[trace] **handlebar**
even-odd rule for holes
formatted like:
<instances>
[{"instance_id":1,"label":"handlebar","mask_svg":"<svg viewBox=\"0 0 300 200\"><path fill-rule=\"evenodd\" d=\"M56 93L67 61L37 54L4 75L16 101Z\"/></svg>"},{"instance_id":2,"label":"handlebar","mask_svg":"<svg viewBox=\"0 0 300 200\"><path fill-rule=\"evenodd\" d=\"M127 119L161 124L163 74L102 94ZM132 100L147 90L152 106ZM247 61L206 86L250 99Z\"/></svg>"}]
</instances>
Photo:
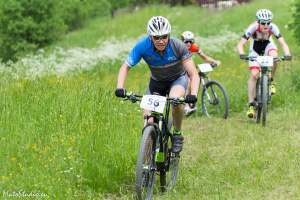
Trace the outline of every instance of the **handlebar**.
<instances>
[{"instance_id":1,"label":"handlebar","mask_svg":"<svg viewBox=\"0 0 300 200\"><path fill-rule=\"evenodd\" d=\"M211 67L214 68L218 66L217 63L213 62L214 63L210 63Z\"/></svg>"},{"instance_id":2,"label":"handlebar","mask_svg":"<svg viewBox=\"0 0 300 200\"><path fill-rule=\"evenodd\" d=\"M275 62L283 61L287 61L291 60L291 57L289 58L285 56L282 56L278 57L274 57L273 60ZM241 60L252 61L256 61L258 57L259 56L246 56L244 57L240 57Z\"/></svg>"},{"instance_id":3,"label":"handlebar","mask_svg":"<svg viewBox=\"0 0 300 200\"><path fill-rule=\"evenodd\" d=\"M126 97L125 95L124 100L129 100L133 103L138 102L136 101L141 101L141 100L143 96L138 94L136 94L132 92L126 92Z\"/></svg>"},{"instance_id":4,"label":"handlebar","mask_svg":"<svg viewBox=\"0 0 300 200\"><path fill-rule=\"evenodd\" d=\"M128 100L132 102L133 103L138 102L136 101L141 101L143 96L143 95L136 94L132 92L126 92L126 97L125 95L124 100ZM174 105L183 104L187 103L186 102L186 99L183 97L177 98L179 97L173 98L175 97L167 97L167 101L168 101Z\"/></svg>"}]
</instances>

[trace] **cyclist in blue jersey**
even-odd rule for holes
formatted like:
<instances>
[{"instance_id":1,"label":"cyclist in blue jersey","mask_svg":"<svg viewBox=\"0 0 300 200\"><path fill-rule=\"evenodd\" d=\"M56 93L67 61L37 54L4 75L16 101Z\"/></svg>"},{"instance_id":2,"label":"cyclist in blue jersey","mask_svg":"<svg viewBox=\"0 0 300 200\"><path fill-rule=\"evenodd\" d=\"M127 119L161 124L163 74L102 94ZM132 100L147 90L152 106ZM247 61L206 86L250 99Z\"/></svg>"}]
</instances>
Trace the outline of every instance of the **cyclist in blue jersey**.
<instances>
[{"instance_id":1,"label":"cyclist in blue jersey","mask_svg":"<svg viewBox=\"0 0 300 200\"><path fill-rule=\"evenodd\" d=\"M154 16L148 21L147 30L148 36L144 37L138 41L129 54L127 60L122 65L119 71L117 86L115 93L116 97L125 97L126 91L124 87L126 78L129 70L139 63L142 58L148 65L151 71L151 75L147 90L147 94L157 94L164 96L169 95L169 97L184 97L188 86L188 77L191 81L191 92L186 97L186 101L192 103L196 103L199 83L199 77L194 63L191 58L192 54L188 50L183 42L177 39L170 37L171 30L171 26L169 22L165 17L159 16ZM172 145L172 150L176 153L182 151L183 139L181 130L183 115L183 105L176 105L173 109L173 115L174 129ZM145 115L149 114L149 111L144 111Z\"/></svg>"}]
</instances>

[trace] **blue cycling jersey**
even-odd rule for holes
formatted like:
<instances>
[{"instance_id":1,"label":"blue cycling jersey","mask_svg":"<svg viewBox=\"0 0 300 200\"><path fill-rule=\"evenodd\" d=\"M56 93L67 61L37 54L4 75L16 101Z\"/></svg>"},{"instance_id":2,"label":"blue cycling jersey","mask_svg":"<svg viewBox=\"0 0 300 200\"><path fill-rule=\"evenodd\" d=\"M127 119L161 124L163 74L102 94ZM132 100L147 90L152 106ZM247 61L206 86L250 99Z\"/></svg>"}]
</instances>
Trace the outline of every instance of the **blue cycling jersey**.
<instances>
[{"instance_id":1,"label":"blue cycling jersey","mask_svg":"<svg viewBox=\"0 0 300 200\"><path fill-rule=\"evenodd\" d=\"M186 59L191 57L192 55L188 50L184 44L184 43L177 39L170 38L168 43L163 53L158 52L155 48L154 44L149 36L147 36L138 41L137 43L131 51L127 58L126 62L129 67L133 67L143 58L148 65L151 71L151 75L152 79L159 81L171 81L176 79L185 73L185 71L182 63Z\"/></svg>"}]
</instances>

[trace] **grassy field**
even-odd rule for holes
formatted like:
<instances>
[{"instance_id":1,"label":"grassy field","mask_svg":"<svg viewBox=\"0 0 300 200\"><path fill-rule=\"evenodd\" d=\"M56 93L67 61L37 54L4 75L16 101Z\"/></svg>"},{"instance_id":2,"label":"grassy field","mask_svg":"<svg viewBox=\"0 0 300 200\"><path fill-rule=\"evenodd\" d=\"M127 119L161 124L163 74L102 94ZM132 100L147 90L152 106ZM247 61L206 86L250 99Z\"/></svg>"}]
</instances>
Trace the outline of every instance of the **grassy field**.
<instances>
[{"instance_id":1,"label":"grassy field","mask_svg":"<svg viewBox=\"0 0 300 200\"><path fill-rule=\"evenodd\" d=\"M248 5L238 6L231 9L216 12L193 7L180 7L154 6L140 9L132 13L125 13L118 15L114 19L102 18L90 21L84 29L68 34L61 41L45 50L50 54L57 46L69 49L77 47L88 48L96 48L102 42L116 38L122 40L137 39L145 33L145 24L152 15L165 15L170 19L173 29L173 35L178 37L183 30L193 30L199 37L199 42L208 38L213 42L220 41L221 47L212 48L201 46L205 52L222 61L222 66L211 75L225 86L230 96L230 118L226 120L193 116L184 120L185 143L177 186L175 190L163 195L155 195L156 199L300 199L300 161L299 157L300 137L300 80L299 57L300 49L286 24L292 21L291 14L291 0L285 2L261 0ZM119 67L125 58L125 54L118 59L101 61L89 70L79 70L61 75L47 74L33 79L25 78L20 73L17 78L7 71L1 72L0 87L0 199L15 199L10 194L17 192L41 194L37 199L134 199L135 164L142 125L141 111L138 105L120 101L114 95L115 84ZM246 86L248 75L247 65L238 59L235 47L243 30L253 21L255 11L260 7L272 9L275 15L274 21L278 24L294 56L294 61L280 65L276 78L278 93L273 99L266 128L257 125L245 117L247 101ZM145 91L149 74L147 67L142 63L130 72L126 85L129 90L136 91L141 93ZM196 63L201 61L195 57Z\"/></svg>"}]
</instances>

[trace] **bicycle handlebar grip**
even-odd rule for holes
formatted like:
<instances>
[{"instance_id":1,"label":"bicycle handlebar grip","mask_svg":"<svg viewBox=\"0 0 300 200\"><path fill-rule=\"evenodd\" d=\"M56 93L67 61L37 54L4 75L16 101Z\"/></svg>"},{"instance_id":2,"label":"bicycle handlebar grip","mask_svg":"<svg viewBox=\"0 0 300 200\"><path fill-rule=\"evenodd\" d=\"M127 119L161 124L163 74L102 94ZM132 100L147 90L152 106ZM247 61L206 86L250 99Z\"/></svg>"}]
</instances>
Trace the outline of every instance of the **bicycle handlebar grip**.
<instances>
[{"instance_id":1,"label":"bicycle handlebar grip","mask_svg":"<svg viewBox=\"0 0 300 200\"><path fill-rule=\"evenodd\" d=\"M244 60L248 60L249 59L247 55L243 54L238 55L240 56L240 59Z\"/></svg>"},{"instance_id":2,"label":"bicycle handlebar grip","mask_svg":"<svg viewBox=\"0 0 300 200\"><path fill-rule=\"evenodd\" d=\"M115 91L115 95L118 97L125 98L126 96L126 89L122 88L117 88Z\"/></svg>"},{"instance_id":3,"label":"bicycle handlebar grip","mask_svg":"<svg viewBox=\"0 0 300 200\"><path fill-rule=\"evenodd\" d=\"M292 60L292 56L290 55L285 55L283 58L283 60L287 60L288 61Z\"/></svg>"},{"instance_id":4,"label":"bicycle handlebar grip","mask_svg":"<svg viewBox=\"0 0 300 200\"><path fill-rule=\"evenodd\" d=\"M212 68L219 66L217 64L217 63L214 62L210 64Z\"/></svg>"}]
</instances>

